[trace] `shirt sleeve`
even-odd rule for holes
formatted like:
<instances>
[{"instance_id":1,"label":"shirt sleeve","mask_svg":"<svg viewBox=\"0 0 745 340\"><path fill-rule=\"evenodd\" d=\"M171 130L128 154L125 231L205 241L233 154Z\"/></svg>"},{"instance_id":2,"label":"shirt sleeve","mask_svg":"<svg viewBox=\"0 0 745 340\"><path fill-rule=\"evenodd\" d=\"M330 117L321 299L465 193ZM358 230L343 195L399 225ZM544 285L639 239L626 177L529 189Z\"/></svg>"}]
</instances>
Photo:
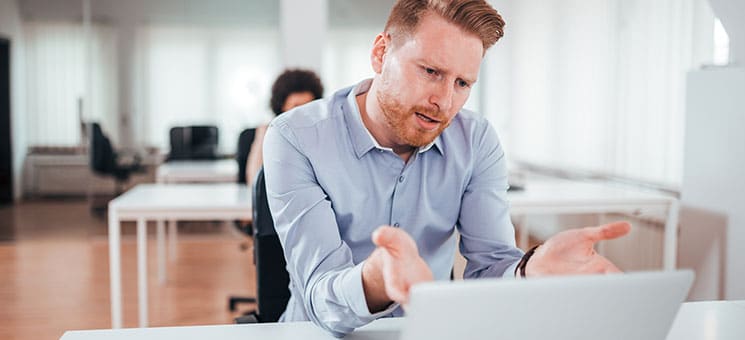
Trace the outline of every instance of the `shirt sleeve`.
<instances>
[{"instance_id":1,"label":"shirt sleeve","mask_svg":"<svg viewBox=\"0 0 745 340\"><path fill-rule=\"evenodd\" d=\"M474 167L462 199L458 224L461 240L459 245L461 253L467 260L463 278L500 277L514 277L514 269L524 253L516 247L514 228L510 219L507 195L508 181L505 155L493 128L487 122L477 131L474 140Z\"/></svg>"},{"instance_id":2,"label":"shirt sleeve","mask_svg":"<svg viewBox=\"0 0 745 340\"><path fill-rule=\"evenodd\" d=\"M342 337L355 329L389 313L396 308L395 304L384 311L373 314L369 312L362 285L362 267L364 262L354 265L351 249L341 238L331 202L317 181L310 160L303 154L303 148L290 127L280 120L275 120L268 129L264 141L264 164L268 201L278 235L283 247L291 282L303 295L295 297L302 301L310 320L336 337Z\"/></svg>"}]
</instances>

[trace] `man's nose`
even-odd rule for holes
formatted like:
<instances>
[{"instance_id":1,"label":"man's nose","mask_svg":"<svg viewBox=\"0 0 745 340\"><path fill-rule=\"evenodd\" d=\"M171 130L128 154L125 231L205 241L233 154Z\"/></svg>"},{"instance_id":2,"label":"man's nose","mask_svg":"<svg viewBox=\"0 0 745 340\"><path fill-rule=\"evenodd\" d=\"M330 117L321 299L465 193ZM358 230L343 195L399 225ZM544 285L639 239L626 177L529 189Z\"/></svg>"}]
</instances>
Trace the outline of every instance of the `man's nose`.
<instances>
[{"instance_id":1,"label":"man's nose","mask_svg":"<svg viewBox=\"0 0 745 340\"><path fill-rule=\"evenodd\" d=\"M450 111L452 105L454 89L451 83L447 81L440 81L435 84L432 95L430 97L430 102L436 106L440 112L445 113Z\"/></svg>"}]
</instances>

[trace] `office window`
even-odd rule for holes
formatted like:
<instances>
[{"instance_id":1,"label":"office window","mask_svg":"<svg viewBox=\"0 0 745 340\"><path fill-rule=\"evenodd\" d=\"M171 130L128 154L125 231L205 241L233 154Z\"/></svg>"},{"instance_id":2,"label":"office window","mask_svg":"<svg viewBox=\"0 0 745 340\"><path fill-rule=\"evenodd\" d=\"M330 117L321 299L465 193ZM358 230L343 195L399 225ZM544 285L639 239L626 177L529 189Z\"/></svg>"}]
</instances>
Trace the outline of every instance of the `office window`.
<instances>
[{"instance_id":1,"label":"office window","mask_svg":"<svg viewBox=\"0 0 745 340\"><path fill-rule=\"evenodd\" d=\"M494 48L501 49L488 60L488 66L495 71L488 74L490 86L486 93L487 115L498 128L510 158L559 169L584 171L645 181L676 187L682 178L683 136L685 105L685 84L687 72L712 61L696 57L707 55L696 48L708 48L710 58L711 44L696 42L694 32L710 29L713 18L704 0L609 0L595 1L574 0L560 3L543 2L537 7L534 1L504 1L504 13L507 20L506 37ZM700 8L708 9L710 13L703 13Z\"/></svg>"},{"instance_id":2,"label":"office window","mask_svg":"<svg viewBox=\"0 0 745 340\"><path fill-rule=\"evenodd\" d=\"M24 23L27 87L27 133L29 146L78 146L81 141L81 130L79 122L79 102L85 94L85 81L89 71L91 80L90 93L91 103L89 117L82 117L86 120L95 120L101 122L112 139L116 140L117 92L117 78L116 69L117 57L114 32L110 27L103 25L92 25L90 62L86 63L85 48L85 37L81 23L67 22L41 22L29 21Z\"/></svg>"},{"instance_id":3,"label":"office window","mask_svg":"<svg viewBox=\"0 0 745 340\"><path fill-rule=\"evenodd\" d=\"M137 36L138 64L135 81L140 87L136 96L141 108L138 120L137 139L140 143L159 147L166 152L169 148L168 132L173 125L210 124L219 126L220 151L227 153L234 153L239 134L243 128L252 127L268 122L272 116L268 105L272 81L279 71L278 33L274 30L202 27L151 26L141 28Z\"/></svg>"},{"instance_id":4,"label":"office window","mask_svg":"<svg viewBox=\"0 0 745 340\"><path fill-rule=\"evenodd\" d=\"M715 19L714 24L714 50L713 65L725 65L729 64L729 37L727 33L721 23L720 19Z\"/></svg>"}]
</instances>

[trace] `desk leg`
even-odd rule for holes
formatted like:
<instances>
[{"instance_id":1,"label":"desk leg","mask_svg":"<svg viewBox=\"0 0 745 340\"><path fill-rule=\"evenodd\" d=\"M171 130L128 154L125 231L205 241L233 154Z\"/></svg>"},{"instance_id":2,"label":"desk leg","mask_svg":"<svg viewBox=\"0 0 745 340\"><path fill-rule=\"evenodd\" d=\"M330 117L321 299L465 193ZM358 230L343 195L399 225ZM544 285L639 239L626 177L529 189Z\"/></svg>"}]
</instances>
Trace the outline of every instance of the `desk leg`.
<instances>
[{"instance_id":1,"label":"desk leg","mask_svg":"<svg viewBox=\"0 0 745 340\"><path fill-rule=\"evenodd\" d=\"M603 256L606 256L605 248L606 241L602 241L595 244L595 249L597 253ZM598 226L606 224L608 220L607 215L606 213L601 213L596 217L598 217L597 224Z\"/></svg>"},{"instance_id":2,"label":"desk leg","mask_svg":"<svg viewBox=\"0 0 745 340\"><path fill-rule=\"evenodd\" d=\"M525 222L526 220L525 216L520 216L515 218L520 232L520 236L518 242L518 247L527 252L529 245L529 236L530 232L529 228Z\"/></svg>"},{"instance_id":3,"label":"desk leg","mask_svg":"<svg viewBox=\"0 0 745 340\"><path fill-rule=\"evenodd\" d=\"M177 221L173 220L168 220L168 238L169 256L172 261L176 258L177 234Z\"/></svg>"},{"instance_id":4,"label":"desk leg","mask_svg":"<svg viewBox=\"0 0 745 340\"><path fill-rule=\"evenodd\" d=\"M138 294L139 316L139 327L148 327L148 303L147 270L147 237L146 220L140 217L137 221L137 240L138 262Z\"/></svg>"},{"instance_id":5,"label":"desk leg","mask_svg":"<svg viewBox=\"0 0 745 340\"><path fill-rule=\"evenodd\" d=\"M664 270L675 270L677 259L677 238L679 214L679 201L676 199L672 199L668 210L668 214L665 225L664 236L665 239L664 244L663 264Z\"/></svg>"},{"instance_id":6,"label":"desk leg","mask_svg":"<svg viewBox=\"0 0 745 340\"><path fill-rule=\"evenodd\" d=\"M157 220L157 246L158 268L158 277L160 284L165 284L167 278L166 257L165 226L165 222L162 220Z\"/></svg>"},{"instance_id":7,"label":"desk leg","mask_svg":"<svg viewBox=\"0 0 745 340\"><path fill-rule=\"evenodd\" d=\"M121 282L121 262L120 241L121 237L120 232L120 223L116 211L109 206L108 211L108 233L109 245L110 293L111 315L111 325L112 329L122 328L122 305Z\"/></svg>"}]
</instances>

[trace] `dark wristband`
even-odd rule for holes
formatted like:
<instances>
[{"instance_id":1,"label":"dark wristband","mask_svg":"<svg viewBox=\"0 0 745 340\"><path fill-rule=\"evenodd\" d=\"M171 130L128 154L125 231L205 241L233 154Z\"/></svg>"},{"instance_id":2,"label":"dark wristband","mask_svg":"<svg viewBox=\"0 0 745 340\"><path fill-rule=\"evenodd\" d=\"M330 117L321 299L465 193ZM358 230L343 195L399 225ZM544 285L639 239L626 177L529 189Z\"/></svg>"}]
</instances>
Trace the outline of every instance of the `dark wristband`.
<instances>
[{"instance_id":1,"label":"dark wristband","mask_svg":"<svg viewBox=\"0 0 745 340\"><path fill-rule=\"evenodd\" d=\"M527 263L530 258L534 254L536 249L540 246L540 244L533 247L526 252L522 257L515 269L515 275L516 277L519 270L519 272L521 277L525 278L526 276L526 271Z\"/></svg>"}]
</instances>

